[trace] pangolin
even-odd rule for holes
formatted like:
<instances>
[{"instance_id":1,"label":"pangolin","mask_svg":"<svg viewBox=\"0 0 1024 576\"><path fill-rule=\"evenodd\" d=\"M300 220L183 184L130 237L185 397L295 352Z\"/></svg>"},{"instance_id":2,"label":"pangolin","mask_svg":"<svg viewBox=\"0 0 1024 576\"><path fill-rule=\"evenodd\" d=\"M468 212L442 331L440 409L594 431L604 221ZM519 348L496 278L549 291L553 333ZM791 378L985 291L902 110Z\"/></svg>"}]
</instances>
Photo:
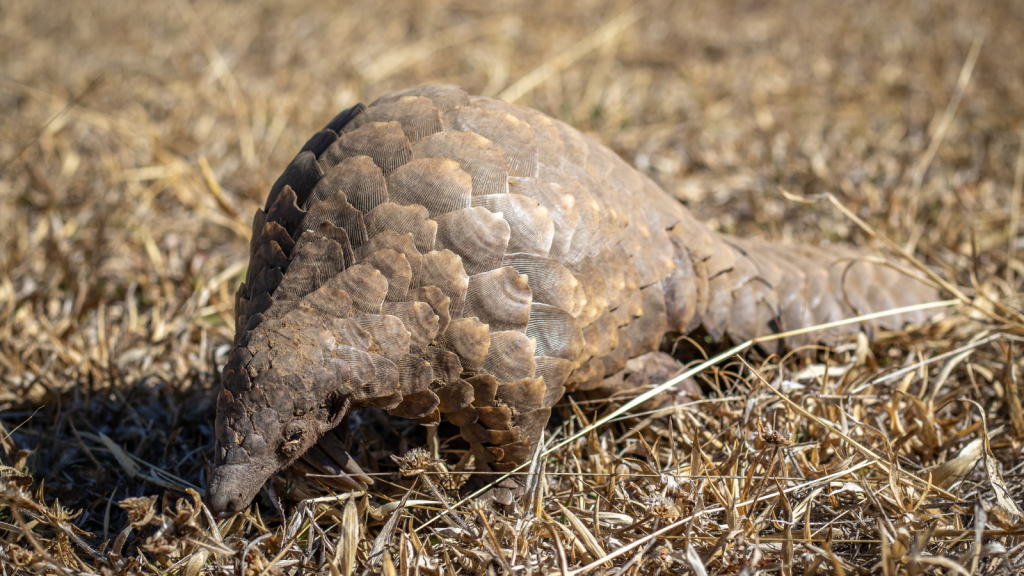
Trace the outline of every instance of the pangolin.
<instances>
[{"instance_id":1,"label":"pangolin","mask_svg":"<svg viewBox=\"0 0 1024 576\"><path fill-rule=\"evenodd\" d=\"M936 299L935 290L888 267L858 260L862 255L850 249L791 246L730 237L710 231L662 189L607 148L569 126L532 109L469 94L454 85L432 85L396 92L343 111L307 142L271 188L264 208L255 212L247 277L236 294L236 334L217 401L215 454L206 501L213 512L223 516L243 509L272 474L292 465L300 472L333 475L336 486L355 488L371 482L348 455L333 429L347 412L370 406L429 425L444 419L459 427L480 470L508 471L529 458L555 404L565 392L614 389L628 361L656 354L666 332L687 333L701 326L711 336L735 341ZM811 342L838 343L861 325L787 338L788 348ZM926 319L922 311L883 318L880 326L891 329Z\"/></svg>"}]
</instances>

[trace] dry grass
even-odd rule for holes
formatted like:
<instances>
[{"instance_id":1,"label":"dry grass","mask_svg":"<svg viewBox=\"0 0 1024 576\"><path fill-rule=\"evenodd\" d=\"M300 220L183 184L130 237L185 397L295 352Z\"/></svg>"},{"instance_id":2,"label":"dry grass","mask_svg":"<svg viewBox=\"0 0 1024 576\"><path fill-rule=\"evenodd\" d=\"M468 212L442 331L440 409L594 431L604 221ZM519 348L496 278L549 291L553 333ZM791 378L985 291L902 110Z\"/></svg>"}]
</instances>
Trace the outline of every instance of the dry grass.
<instances>
[{"instance_id":1,"label":"dry grass","mask_svg":"<svg viewBox=\"0 0 1024 576\"><path fill-rule=\"evenodd\" d=\"M0 467L0 563L4 573L353 574L368 568L388 574L478 573L737 574L1015 574L1024 569L1024 535L1014 500L1022 498L1021 311L1024 243L1018 226L1024 169L1024 5L1019 2L642 2L362 3L184 0L141 2L9 0L0 4ZM295 150L339 109L400 87L439 81L459 83L474 93L511 96L591 132L662 183L718 229L770 238L883 246L830 204L788 202L781 190L807 196L830 190L842 205L946 278L963 302L930 327L783 359L749 350L699 373L704 398L648 413L638 409L564 443L627 401L568 403L548 433L551 450L521 476L529 489L514 507L492 508L458 501L457 444L441 443L439 463L425 456L397 465L388 457L426 443L422 430L392 422L362 427L359 456L380 479L372 493L296 501L312 491L303 481L281 477L248 514L215 524L197 504L212 443L212 396L232 336L233 292L244 271L249 218ZM680 340L675 352L682 358L701 359L696 342Z\"/></svg>"}]
</instances>

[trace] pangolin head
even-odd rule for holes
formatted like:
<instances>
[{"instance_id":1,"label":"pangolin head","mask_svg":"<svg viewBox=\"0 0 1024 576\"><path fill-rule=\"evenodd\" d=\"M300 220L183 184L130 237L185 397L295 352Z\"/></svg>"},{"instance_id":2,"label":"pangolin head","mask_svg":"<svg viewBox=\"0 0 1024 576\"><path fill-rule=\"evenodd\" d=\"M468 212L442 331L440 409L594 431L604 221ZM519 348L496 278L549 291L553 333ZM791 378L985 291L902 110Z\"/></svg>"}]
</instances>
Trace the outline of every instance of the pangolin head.
<instances>
[{"instance_id":1,"label":"pangolin head","mask_svg":"<svg viewBox=\"0 0 1024 576\"><path fill-rule=\"evenodd\" d=\"M345 361L332 357L334 338L325 328L300 327L293 316L287 319L267 321L244 335L233 350L223 373L223 388L217 398L213 468L207 489L206 500L210 511L220 517L230 516L248 506L263 484L276 472L288 467L340 421L350 404L350 397L338 393L338 383L349 380L350 369Z\"/></svg>"}]
</instances>

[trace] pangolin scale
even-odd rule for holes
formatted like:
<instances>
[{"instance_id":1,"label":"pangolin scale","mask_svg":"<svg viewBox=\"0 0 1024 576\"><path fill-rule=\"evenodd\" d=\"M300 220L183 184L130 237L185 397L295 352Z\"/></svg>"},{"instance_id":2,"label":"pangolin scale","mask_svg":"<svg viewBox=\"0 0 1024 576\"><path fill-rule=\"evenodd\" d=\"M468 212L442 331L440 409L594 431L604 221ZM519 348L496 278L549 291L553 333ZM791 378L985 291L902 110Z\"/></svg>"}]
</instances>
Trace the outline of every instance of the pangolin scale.
<instances>
[{"instance_id":1,"label":"pangolin scale","mask_svg":"<svg viewBox=\"0 0 1024 576\"><path fill-rule=\"evenodd\" d=\"M478 470L508 471L529 458L554 405L566 391L614 390L629 359L655 358L665 332L687 333L702 326L711 337L744 341L754 337L936 299L936 291L885 266L859 261L860 253L847 249L786 246L725 236L708 230L687 209L606 147L541 112L488 98L470 96L456 86L411 88L344 111L310 139L272 187L265 207L254 216L249 269L236 297L236 343L223 372L223 388L217 400L216 447L207 500L214 513L228 514L244 508L271 474L292 465L302 472L334 475L337 487L356 487L370 482L330 432L348 411L371 406L426 424L451 421L470 444ZM834 344L863 327L853 325L786 339L788 348L814 342ZM920 312L885 317L880 326L893 329L926 319Z\"/></svg>"}]
</instances>

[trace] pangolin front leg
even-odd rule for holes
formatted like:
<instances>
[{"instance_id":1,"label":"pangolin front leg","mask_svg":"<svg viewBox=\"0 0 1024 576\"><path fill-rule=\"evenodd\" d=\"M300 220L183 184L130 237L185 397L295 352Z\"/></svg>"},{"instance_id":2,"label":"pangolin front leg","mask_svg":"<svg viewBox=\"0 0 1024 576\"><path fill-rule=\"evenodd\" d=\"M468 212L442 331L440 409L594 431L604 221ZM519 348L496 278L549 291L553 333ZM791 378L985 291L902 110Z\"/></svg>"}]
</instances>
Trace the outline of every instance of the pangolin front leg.
<instances>
[{"instance_id":1,"label":"pangolin front leg","mask_svg":"<svg viewBox=\"0 0 1024 576\"><path fill-rule=\"evenodd\" d=\"M666 331L685 333L702 326L713 337L748 338L934 299L934 289L885 267L862 262L853 250L787 246L732 238L708 231L687 209L605 147L563 123L527 108L470 96L455 86L427 86L390 94L342 112L307 143L274 184L264 207L254 217L249 272L236 297L236 343L224 371L224 386L217 403L216 448L207 501L214 512L227 515L246 506L268 477L287 466L326 476L339 490L358 487L370 482L330 432L344 412L372 406L428 425L447 418L470 444L478 470L507 471L529 458L552 407L566 391L614 388L629 360L657 350ZM862 326L788 339L790 347L813 341L836 343ZM883 319L885 329L925 320L922 312Z\"/></svg>"}]
</instances>

